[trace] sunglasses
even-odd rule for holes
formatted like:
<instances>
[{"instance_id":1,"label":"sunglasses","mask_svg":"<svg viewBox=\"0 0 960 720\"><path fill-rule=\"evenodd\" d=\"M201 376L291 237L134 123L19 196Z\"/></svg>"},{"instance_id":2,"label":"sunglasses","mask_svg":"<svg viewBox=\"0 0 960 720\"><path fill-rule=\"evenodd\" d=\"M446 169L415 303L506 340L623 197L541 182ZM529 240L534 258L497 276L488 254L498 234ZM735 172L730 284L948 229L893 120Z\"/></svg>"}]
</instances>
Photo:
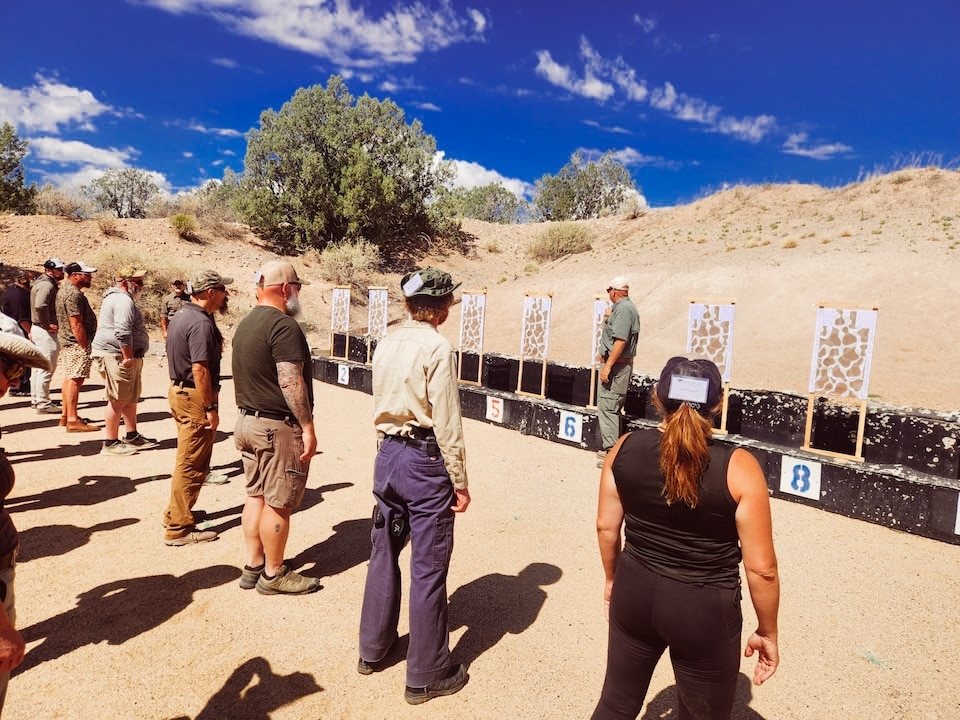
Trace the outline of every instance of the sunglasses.
<instances>
[{"instance_id":1,"label":"sunglasses","mask_svg":"<svg viewBox=\"0 0 960 720\"><path fill-rule=\"evenodd\" d=\"M2 360L5 366L4 376L8 382L13 382L22 378L26 371L26 367L21 363L7 356L2 356Z\"/></svg>"}]
</instances>

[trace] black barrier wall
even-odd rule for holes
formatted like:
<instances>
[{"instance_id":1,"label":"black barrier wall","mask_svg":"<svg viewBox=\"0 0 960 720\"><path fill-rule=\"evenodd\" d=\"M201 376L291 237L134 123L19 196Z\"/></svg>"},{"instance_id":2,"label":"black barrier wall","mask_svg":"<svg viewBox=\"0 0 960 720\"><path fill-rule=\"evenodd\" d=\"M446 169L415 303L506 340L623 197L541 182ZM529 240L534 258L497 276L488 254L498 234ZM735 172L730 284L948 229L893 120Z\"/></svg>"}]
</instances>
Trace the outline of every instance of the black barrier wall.
<instances>
[{"instance_id":1,"label":"black barrier wall","mask_svg":"<svg viewBox=\"0 0 960 720\"><path fill-rule=\"evenodd\" d=\"M718 435L718 440L749 448L763 464L771 495L859 519L960 545L957 529L960 492L960 413L940 413L870 404L865 423L862 463L802 451L808 398L790 393L756 390L730 390L726 435ZM599 449L599 434L591 394L591 369L548 362L544 398L518 394L519 359L491 354L482 357L480 386L461 385L460 394L464 417L500 425L522 433L591 450ZM855 448L859 409L819 400L814 405L811 445L821 450L851 454ZM365 338L350 337L351 361L314 357L314 378L368 393L373 392ZM649 399L655 380L646 375L634 375L628 392L623 430L655 431L657 419ZM543 370L539 362L524 368L524 392L531 392L526 379L533 376L538 393ZM819 490L807 478L790 479L790 468L819 473Z\"/></svg>"}]
</instances>

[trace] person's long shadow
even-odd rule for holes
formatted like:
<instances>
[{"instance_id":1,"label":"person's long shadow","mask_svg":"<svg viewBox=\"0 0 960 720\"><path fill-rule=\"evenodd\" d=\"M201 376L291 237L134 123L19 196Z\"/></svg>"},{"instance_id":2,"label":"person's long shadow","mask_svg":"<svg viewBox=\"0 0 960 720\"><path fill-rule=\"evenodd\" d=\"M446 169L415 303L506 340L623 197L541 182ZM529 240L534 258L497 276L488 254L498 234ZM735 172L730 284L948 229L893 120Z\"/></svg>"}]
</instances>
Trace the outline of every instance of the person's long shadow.
<instances>
[{"instance_id":1,"label":"person's long shadow","mask_svg":"<svg viewBox=\"0 0 960 720\"><path fill-rule=\"evenodd\" d=\"M125 518L96 524L88 528L71 525L53 525L33 527L19 533L20 545L17 562L24 562L40 558L63 555L88 543L93 533L114 530L137 523L140 520L133 518Z\"/></svg>"},{"instance_id":2,"label":"person's long shadow","mask_svg":"<svg viewBox=\"0 0 960 720\"><path fill-rule=\"evenodd\" d=\"M640 720L660 720L677 716L679 705L676 684L661 691L649 702L645 713L641 716ZM736 692L731 715L731 720L764 720L763 716L748 706L752 698L752 687L750 679L742 672L738 675Z\"/></svg>"},{"instance_id":3,"label":"person's long shadow","mask_svg":"<svg viewBox=\"0 0 960 720\"><path fill-rule=\"evenodd\" d=\"M136 479L122 476L82 476L73 484L50 489L36 494L11 497L3 501L6 508L12 512L16 511L37 510L63 506L88 506L104 502L135 492L139 484L170 478L168 474L141 477Z\"/></svg>"},{"instance_id":4,"label":"person's long shadow","mask_svg":"<svg viewBox=\"0 0 960 720\"><path fill-rule=\"evenodd\" d=\"M297 570L307 564L313 564L312 569L301 574L317 578L334 576L368 560L370 556L370 541L371 519L365 518L345 521L333 526L334 534L322 542L304 550L295 557L286 561L289 567Z\"/></svg>"},{"instance_id":5,"label":"person's long shadow","mask_svg":"<svg viewBox=\"0 0 960 720\"><path fill-rule=\"evenodd\" d=\"M531 563L516 576L497 574L486 575L458 588L449 598L449 626L451 631L466 626L467 630L460 639L454 651L459 661L470 663L497 644L507 633L520 634L533 624L549 594L541 588L555 583L563 576L560 567L545 563Z\"/></svg>"},{"instance_id":6,"label":"person's long shadow","mask_svg":"<svg viewBox=\"0 0 960 720\"><path fill-rule=\"evenodd\" d=\"M25 672L46 661L56 659L84 646L105 641L111 645L119 645L166 622L190 605L195 591L211 588L235 581L241 572L233 566L220 565L191 571L179 577L167 574L120 580L94 588L79 595L77 606L73 609L20 630L27 643L44 640L29 651L17 672Z\"/></svg>"},{"instance_id":7,"label":"person's long shadow","mask_svg":"<svg viewBox=\"0 0 960 720\"><path fill-rule=\"evenodd\" d=\"M206 524L203 528L214 530L221 533L241 525L243 504L208 514L205 518ZM334 483L313 489L307 488L300 506L293 514L292 522L296 524L296 515L322 502L326 493L351 487L353 483ZM201 493L201 502L203 497Z\"/></svg>"},{"instance_id":8,"label":"person's long shadow","mask_svg":"<svg viewBox=\"0 0 960 720\"><path fill-rule=\"evenodd\" d=\"M324 690L310 674L297 672L284 676L274 674L268 661L262 657L255 657L245 662L234 671L220 690L212 696L202 711L196 716L195 720L221 720L225 718L236 718L246 720L268 720L272 712L301 698ZM189 716L180 716L172 720L190 720Z\"/></svg>"}]
</instances>

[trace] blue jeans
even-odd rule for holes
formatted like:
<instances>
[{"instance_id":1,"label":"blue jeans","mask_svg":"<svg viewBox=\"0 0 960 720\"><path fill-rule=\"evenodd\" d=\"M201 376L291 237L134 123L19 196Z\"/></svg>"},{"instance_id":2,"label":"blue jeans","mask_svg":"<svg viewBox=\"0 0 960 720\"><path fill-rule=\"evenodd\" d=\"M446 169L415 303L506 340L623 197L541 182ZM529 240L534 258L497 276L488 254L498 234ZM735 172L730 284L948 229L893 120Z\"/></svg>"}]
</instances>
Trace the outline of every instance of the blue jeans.
<instances>
[{"instance_id":1,"label":"blue jeans","mask_svg":"<svg viewBox=\"0 0 960 720\"><path fill-rule=\"evenodd\" d=\"M401 575L397 558L409 538L411 542L409 618L409 645L407 655L406 684L411 687L424 687L445 678L450 664L447 591L446 582L453 545L454 514L451 508L454 502L454 491L442 457L435 447L419 448L405 442L384 438L376 459L374 474L374 493L377 502L371 535L372 547L363 600L360 627L360 657L370 663L383 659L397 635L400 603Z\"/></svg>"}]
</instances>

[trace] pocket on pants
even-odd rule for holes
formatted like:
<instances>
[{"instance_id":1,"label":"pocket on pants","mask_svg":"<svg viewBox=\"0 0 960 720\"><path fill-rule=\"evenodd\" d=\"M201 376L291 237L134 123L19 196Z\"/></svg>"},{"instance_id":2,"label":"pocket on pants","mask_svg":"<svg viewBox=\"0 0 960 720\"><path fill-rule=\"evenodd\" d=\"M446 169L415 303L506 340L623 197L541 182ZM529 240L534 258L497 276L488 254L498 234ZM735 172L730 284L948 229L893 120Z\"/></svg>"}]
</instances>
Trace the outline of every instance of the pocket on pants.
<instances>
[{"instance_id":1,"label":"pocket on pants","mask_svg":"<svg viewBox=\"0 0 960 720\"><path fill-rule=\"evenodd\" d=\"M439 518L436 521L433 553L434 559L434 567L437 569L448 567L452 555L453 541L454 517L452 516Z\"/></svg>"}]
</instances>

